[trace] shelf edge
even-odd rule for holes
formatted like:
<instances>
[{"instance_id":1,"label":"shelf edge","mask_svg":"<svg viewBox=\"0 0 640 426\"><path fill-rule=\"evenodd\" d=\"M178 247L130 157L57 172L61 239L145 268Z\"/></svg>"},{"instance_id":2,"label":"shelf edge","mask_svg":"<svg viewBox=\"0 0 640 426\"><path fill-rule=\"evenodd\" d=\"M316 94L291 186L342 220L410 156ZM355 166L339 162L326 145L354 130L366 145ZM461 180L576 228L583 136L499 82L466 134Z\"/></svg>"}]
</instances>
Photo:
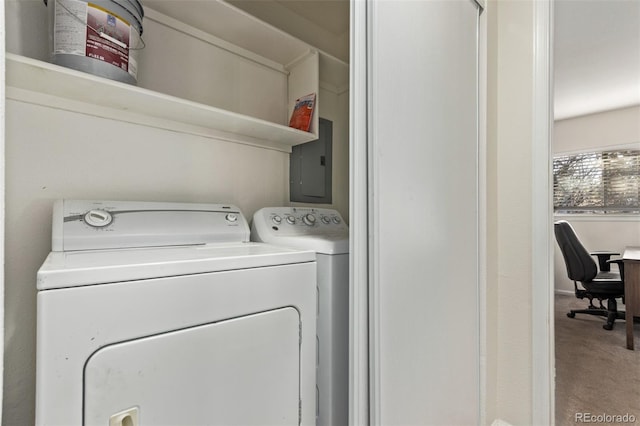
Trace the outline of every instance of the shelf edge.
<instances>
[{"instance_id":1,"label":"shelf edge","mask_svg":"<svg viewBox=\"0 0 640 426\"><path fill-rule=\"evenodd\" d=\"M174 131L287 152L291 152L291 146L317 139L317 135L297 130L275 123L183 99L114 81L21 56L7 53L7 98L30 103L127 122L141 124ZM93 102L89 96L73 94L62 88L54 88L55 80L67 85L76 84L90 86L92 90L109 95L103 103ZM109 100L119 96L127 98L131 105L119 98L117 102ZM207 125L215 121L226 123L221 127ZM156 112L151 114L147 110L152 107ZM48 83L43 89L44 79ZM37 77L29 78L34 73ZM182 115L183 119L175 118Z\"/></svg>"}]
</instances>

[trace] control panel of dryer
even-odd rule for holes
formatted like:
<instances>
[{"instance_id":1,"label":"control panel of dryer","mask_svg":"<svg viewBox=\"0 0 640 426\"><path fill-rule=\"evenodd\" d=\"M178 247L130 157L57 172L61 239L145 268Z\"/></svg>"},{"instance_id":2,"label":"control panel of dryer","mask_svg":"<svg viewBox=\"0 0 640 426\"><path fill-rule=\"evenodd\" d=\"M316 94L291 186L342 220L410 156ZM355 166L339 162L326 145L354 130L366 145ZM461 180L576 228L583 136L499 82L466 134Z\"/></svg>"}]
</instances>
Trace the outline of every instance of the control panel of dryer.
<instances>
[{"instance_id":1,"label":"control panel of dryer","mask_svg":"<svg viewBox=\"0 0 640 426\"><path fill-rule=\"evenodd\" d=\"M239 209L232 205L210 204L118 201L60 200L54 203L52 229L52 251L68 251L139 247L153 247L231 242L249 242L249 225Z\"/></svg>"}]
</instances>

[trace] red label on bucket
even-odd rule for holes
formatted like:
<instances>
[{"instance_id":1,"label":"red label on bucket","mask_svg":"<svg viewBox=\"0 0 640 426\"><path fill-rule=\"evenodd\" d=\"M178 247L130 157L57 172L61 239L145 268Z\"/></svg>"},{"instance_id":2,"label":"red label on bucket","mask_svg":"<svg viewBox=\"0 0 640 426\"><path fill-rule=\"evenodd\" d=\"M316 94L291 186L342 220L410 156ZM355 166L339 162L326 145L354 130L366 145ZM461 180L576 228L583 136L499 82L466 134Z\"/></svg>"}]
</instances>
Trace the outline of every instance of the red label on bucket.
<instances>
[{"instance_id":1,"label":"red label on bucket","mask_svg":"<svg viewBox=\"0 0 640 426\"><path fill-rule=\"evenodd\" d=\"M129 57L130 35L131 31L129 23L117 16L93 4L89 4L87 12L86 45L86 56L106 62L118 67L126 71L129 71Z\"/></svg>"}]
</instances>

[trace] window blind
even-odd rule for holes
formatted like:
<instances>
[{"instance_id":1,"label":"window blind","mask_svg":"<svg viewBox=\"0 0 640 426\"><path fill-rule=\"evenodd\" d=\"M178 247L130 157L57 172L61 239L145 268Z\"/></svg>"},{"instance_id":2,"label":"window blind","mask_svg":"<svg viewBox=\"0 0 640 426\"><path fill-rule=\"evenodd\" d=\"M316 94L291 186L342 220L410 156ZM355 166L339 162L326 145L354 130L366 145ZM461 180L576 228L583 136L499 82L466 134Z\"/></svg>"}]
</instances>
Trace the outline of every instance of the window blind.
<instances>
[{"instance_id":1,"label":"window blind","mask_svg":"<svg viewBox=\"0 0 640 426\"><path fill-rule=\"evenodd\" d=\"M571 213L602 213L606 214L635 213L640 213L640 150L616 150L612 151L591 152L554 157L553 164L554 188L554 208L556 212Z\"/></svg>"}]
</instances>

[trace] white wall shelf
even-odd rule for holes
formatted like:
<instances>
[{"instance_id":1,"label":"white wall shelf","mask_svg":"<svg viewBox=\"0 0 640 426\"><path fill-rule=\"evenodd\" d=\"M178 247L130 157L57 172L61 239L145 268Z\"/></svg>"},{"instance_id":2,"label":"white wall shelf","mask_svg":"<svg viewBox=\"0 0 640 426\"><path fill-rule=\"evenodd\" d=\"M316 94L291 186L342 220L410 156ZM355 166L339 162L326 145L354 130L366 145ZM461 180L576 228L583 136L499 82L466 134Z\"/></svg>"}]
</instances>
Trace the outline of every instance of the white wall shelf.
<instances>
[{"instance_id":1,"label":"white wall shelf","mask_svg":"<svg viewBox=\"0 0 640 426\"><path fill-rule=\"evenodd\" d=\"M267 121L137 87L33 59L7 53L6 60L7 98L107 118L214 138L290 152L292 146L317 139L317 135Z\"/></svg>"},{"instance_id":2,"label":"white wall shelf","mask_svg":"<svg viewBox=\"0 0 640 426\"><path fill-rule=\"evenodd\" d=\"M221 0L145 0L145 31L147 46L139 66L146 71L139 76L137 87L50 64L48 61L7 53L7 98L110 119L290 152L292 146L317 139L317 127L322 103L319 92L320 86L337 94L346 93L349 84L347 64ZM313 92L319 94L310 133L288 128L287 123L296 99ZM227 87L219 82L227 78L230 69L239 76ZM162 58L187 51L199 53L179 55L180 60L165 62ZM39 51L35 45L12 50L17 53ZM40 19L46 11L33 8L31 19ZM40 34L32 40L46 39L45 29ZM277 82L284 78L282 93ZM190 77L184 80L185 69ZM269 90L261 90L260 83ZM39 59L45 55L35 55Z\"/></svg>"}]
</instances>

